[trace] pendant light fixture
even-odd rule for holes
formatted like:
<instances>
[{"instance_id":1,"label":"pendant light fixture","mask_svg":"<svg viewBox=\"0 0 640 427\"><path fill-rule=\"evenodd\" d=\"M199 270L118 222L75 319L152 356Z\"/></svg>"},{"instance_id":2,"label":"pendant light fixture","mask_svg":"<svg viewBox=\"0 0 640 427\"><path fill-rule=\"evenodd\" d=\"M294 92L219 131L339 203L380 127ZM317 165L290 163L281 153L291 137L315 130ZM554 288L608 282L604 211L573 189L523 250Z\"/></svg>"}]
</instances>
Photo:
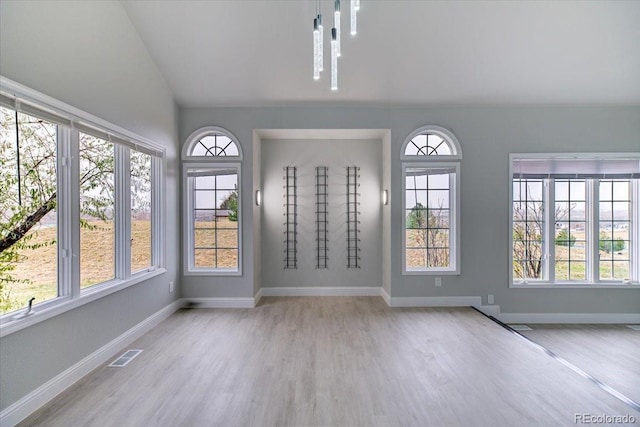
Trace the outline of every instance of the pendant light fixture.
<instances>
[{"instance_id":1,"label":"pendant light fixture","mask_svg":"<svg viewBox=\"0 0 640 427\"><path fill-rule=\"evenodd\" d=\"M340 4L340 0L334 0L334 28L336 29L337 51L337 56L340 57L341 55L341 33L340 29L341 17Z\"/></svg>"},{"instance_id":2,"label":"pendant light fixture","mask_svg":"<svg viewBox=\"0 0 640 427\"><path fill-rule=\"evenodd\" d=\"M319 57L320 35L318 22L318 18L314 18L313 41L313 76L314 80L318 80L320 77L320 70L319 65L320 67Z\"/></svg>"},{"instance_id":3,"label":"pendant light fixture","mask_svg":"<svg viewBox=\"0 0 640 427\"><path fill-rule=\"evenodd\" d=\"M331 77L331 90L336 92L337 88L338 72L337 63L338 59L341 55L341 0L333 0L334 4L333 23L330 34L331 64L330 63ZM321 8L321 0L316 0L316 15L313 20L313 76L314 80L320 80L321 73L324 71L324 42L323 19ZM357 13L360 8L360 0L350 0L350 31L351 35L357 35Z\"/></svg>"},{"instance_id":4,"label":"pendant light fixture","mask_svg":"<svg viewBox=\"0 0 640 427\"><path fill-rule=\"evenodd\" d=\"M337 64L338 52L337 33L336 28L332 28L331 32L332 36L331 41L331 90L336 92L337 88Z\"/></svg>"},{"instance_id":5,"label":"pendant light fixture","mask_svg":"<svg viewBox=\"0 0 640 427\"><path fill-rule=\"evenodd\" d=\"M351 0L350 7L350 32L353 37L357 34L357 11L359 7L359 5L356 0Z\"/></svg>"},{"instance_id":6,"label":"pendant light fixture","mask_svg":"<svg viewBox=\"0 0 640 427\"><path fill-rule=\"evenodd\" d=\"M324 69L324 54L323 56L324 46L323 39L324 37L322 16L320 9L317 16L319 33L318 54L319 70L321 73Z\"/></svg>"}]
</instances>

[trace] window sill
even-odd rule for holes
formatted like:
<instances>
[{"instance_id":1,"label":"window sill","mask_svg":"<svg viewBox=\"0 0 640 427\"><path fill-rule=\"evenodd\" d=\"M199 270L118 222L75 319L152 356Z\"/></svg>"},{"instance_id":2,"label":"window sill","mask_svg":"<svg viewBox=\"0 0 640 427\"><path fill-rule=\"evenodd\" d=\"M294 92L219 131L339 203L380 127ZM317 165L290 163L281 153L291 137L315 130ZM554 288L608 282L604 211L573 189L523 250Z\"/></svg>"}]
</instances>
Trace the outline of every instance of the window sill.
<instances>
[{"instance_id":1,"label":"window sill","mask_svg":"<svg viewBox=\"0 0 640 427\"><path fill-rule=\"evenodd\" d=\"M11 334L23 329L87 304L111 294L152 278L166 273L166 269L159 268L152 271L138 273L125 280L114 281L83 290L81 294L78 298L72 299L68 296L62 297L34 306L31 315L15 318L26 311L23 309L3 315L0 319L0 338Z\"/></svg>"},{"instance_id":2,"label":"window sill","mask_svg":"<svg viewBox=\"0 0 640 427\"><path fill-rule=\"evenodd\" d=\"M640 289L640 285L638 282L624 283L588 283L541 283L537 284L529 283L524 284L514 283L510 284L509 288L520 289Z\"/></svg>"},{"instance_id":3,"label":"window sill","mask_svg":"<svg viewBox=\"0 0 640 427\"><path fill-rule=\"evenodd\" d=\"M460 271L454 270L403 270L402 275L417 275L430 276L453 275L461 275Z\"/></svg>"},{"instance_id":4,"label":"window sill","mask_svg":"<svg viewBox=\"0 0 640 427\"><path fill-rule=\"evenodd\" d=\"M184 276L214 276L233 277L237 277L242 276L242 272L238 270L209 270L203 269L201 270L188 270L184 272Z\"/></svg>"}]
</instances>

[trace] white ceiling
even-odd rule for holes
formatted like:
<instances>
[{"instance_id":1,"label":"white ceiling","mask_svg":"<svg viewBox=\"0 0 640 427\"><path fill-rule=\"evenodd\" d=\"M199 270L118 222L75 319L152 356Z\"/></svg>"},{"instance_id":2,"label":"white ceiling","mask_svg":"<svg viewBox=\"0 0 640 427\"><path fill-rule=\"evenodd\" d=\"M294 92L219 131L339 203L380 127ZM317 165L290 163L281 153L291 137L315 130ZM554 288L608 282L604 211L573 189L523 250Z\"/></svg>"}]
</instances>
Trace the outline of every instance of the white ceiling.
<instances>
[{"instance_id":1,"label":"white ceiling","mask_svg":"<svg viewBox=\"0 0 640 427\"><path fill-rule=\"evenodd\" d=\"M318 83L312 79L312 23L317 2L310 0L214 1L166 1L122 1L126 11L181 106L242 106L318 104L325 105L534 105L640 105L640 1L459 1L361 0L357 36L351 37L347 31L349 0L343 0L343 54L339 62L339 91L330 91L327 70ZM326 27L330 25L333 0L320 0ZM329 59L328 41L325 45L325 62Z\"/></svg>"}]
</instances>

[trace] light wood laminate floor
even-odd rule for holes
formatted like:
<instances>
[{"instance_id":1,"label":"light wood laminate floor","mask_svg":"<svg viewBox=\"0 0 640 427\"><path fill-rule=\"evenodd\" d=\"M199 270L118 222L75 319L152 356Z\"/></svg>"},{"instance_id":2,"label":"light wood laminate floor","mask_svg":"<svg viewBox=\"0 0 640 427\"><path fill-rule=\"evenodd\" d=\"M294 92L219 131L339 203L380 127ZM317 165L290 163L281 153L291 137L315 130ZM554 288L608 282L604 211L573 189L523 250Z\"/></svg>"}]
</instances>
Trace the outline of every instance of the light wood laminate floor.
<instances>
[{"instance_id":1,"label":"light wood laminate floor","mask_svg":"<svg viewBox=\"0 0 640 427\"><path fill-rule=\"evenodd\" d=\"M124 368L99 368L23 422L26 426L438 426L575 426L575 413L619 415L630 414L640 420L640 414L525 341L470 308L389 308L380 297L280 297L263 299L256 309L181 309L129 347L145 351Z\"/></svg>"},{"instance_id":2,"label":"light wood laminate floor","mask_svg":"<svg viewBox=\"0 0 640 427\"><path fill-rule=\"evenodd\" d=\"M538 325L534 324L531 331L521 331L522 334L558 355L594 377L634 400L640 403L640 331L636 331L621 325Z\"/></svg>"}]
</instances>

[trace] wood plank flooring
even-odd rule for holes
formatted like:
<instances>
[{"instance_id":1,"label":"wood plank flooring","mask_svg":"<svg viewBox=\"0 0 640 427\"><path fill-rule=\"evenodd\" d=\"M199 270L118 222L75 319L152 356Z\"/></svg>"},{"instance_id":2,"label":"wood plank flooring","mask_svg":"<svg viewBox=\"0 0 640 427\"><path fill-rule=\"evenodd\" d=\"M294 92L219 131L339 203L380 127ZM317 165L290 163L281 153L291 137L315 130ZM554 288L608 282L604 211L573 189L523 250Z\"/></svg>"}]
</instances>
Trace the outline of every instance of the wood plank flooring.
<instances>
[{"instance_id":1,"label":"wood plank flooring","mask_svg":"<svg viewBox=\"0 0 640 427\"><path fill-rule=\"evenodd\" d=\"M534 329L530 331L521 331L522 334L555 353L591 375L637 402L640 402L640 331L635 331L623 325L529 325Z\"/></svg>"},{"instance_id":2,"label":"wood plank flooring","mask_svg":"<svg viewBox=\"0 0 640 427\"><path fill-rule=\"evenodd\" d=\"M520 338L469 308L428 308L391 309L379 297L265 297L256 309L181 309L129 347L145 351L124 368L99 368L22 423L31 426L426 426L574 426L576 413L631 415L640 421L640 414Z\"/></svg>"}]
</instances>

